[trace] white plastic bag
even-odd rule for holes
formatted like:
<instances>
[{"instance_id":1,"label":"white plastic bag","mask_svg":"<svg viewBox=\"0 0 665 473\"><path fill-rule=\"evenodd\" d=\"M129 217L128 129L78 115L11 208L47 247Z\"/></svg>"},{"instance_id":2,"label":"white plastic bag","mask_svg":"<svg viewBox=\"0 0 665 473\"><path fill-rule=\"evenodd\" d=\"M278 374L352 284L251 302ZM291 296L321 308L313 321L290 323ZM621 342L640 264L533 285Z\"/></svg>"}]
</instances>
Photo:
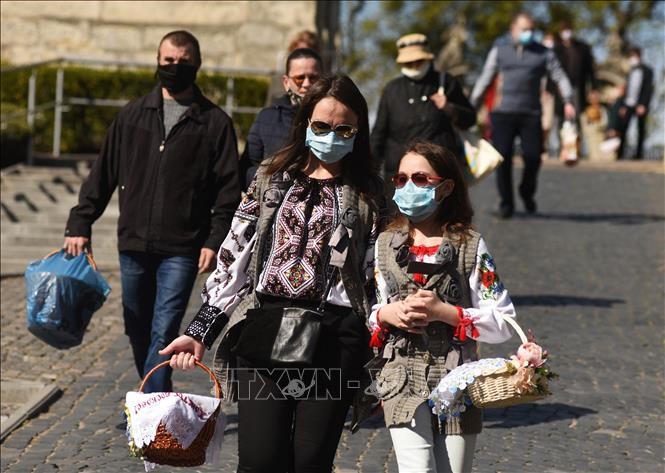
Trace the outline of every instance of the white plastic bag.
<instances>
[{"instance_id":1,"label":"white plastic bag","mask_svg":"<svg viewBox=\"0 0 665 473\"><path fill-rule=\"evenodd\" d=\"M479 181L497 168L503 161L503 156L486 140L478 137L472 133L468 132L464 134L464 147L466 160L470 171L474 179L474 183Z\"/></svg>"},{"instance_id":2,"label":"white plastic bag","mask_svg":"<svg viewBox=\"0 0 665 473\"><path fill-rule=\"evenodd\" d=\"M560 160L566 164L571 166L577 164L579 156L578 154L579 136L577 126L574 121L566 120L563 124L560 132L561 144L561 149Z\"/></svg>"}]
</instances>

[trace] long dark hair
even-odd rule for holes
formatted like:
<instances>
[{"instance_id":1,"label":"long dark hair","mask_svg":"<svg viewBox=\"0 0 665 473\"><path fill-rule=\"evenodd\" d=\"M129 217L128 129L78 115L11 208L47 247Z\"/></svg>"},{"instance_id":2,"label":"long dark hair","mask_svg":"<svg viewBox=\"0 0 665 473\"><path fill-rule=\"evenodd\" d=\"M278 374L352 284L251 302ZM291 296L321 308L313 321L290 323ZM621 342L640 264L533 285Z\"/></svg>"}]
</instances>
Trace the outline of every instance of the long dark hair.
<instances>
[{"instance_id":1,"label":"long dark hair","mask_svg":"<svg viewBox=\"0 0 665 473\"><path fill-rule=\"evenodd\" d=\"M424 140L415 140L408 147L401 159L408 153L413 153L424 157L440 177L454 180L454 186L452 192L439 205L435 213L437 222L441 225L442 231L454 236L458 236L465 239L472 226L472 220L474 212L471 204L466 183L460 166L454 154L446 148ZM396 217L390 223L389 228L396 229L408 227L410 235L413 229L411 222L403 215L398 213Z\"/></svg>"},{"instance_id":2,"label":"long dark hair","mask_svg":"<svg viewBox=\"0 0 665 473\"><path fill-rule=\"evenodd\" d=\"M303 99L294 119L287 145L275 154L268 164L266 172L270 175L278 172L299 170L305 168L309 155L309 150L305 147L306 129L315 107L323 98L332 97L352 110L358 117L358 130L354 144L353 151L342 159L342 172L344 177L350 180L353 187L362 193L376 194L381 192L382 188L370 150L368 111L366 100L351 79L347 75L336 74L322 77L311 87Z\"/></svg>"}]
</instances>

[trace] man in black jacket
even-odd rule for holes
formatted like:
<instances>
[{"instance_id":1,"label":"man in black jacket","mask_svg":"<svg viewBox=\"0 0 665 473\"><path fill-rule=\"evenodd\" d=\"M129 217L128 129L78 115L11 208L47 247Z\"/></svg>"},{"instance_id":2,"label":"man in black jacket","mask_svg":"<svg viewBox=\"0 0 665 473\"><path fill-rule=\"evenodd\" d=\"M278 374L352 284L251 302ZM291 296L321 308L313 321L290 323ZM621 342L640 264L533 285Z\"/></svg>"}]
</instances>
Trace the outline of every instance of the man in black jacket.
<instances>
[{"instance_id":1,"label":"man in black jacket","mask_svg":"<svg viewBox=\"0 0 665 473\"><path fill-rule=\"evenodd\" d=\"M275 101L271 106L263 109L257 116L249 131L246 146L241 161L243 184L244 190L248 187L255 174L260 163L267 157L280 150L287 140L297 108L304 95L320 76L322 71L322 60L319 54L311 48L298 48L290 53L286 61L285 73L281 80L286 93Z\"/></svg>"},{"instance_id":2,"label":"man in black jacket","mask_svg":"<svg viewBox=\"0 0 665 473\"><path fill-rule=\"evenodd\" d=\"M619 134L621 141L620 147L617 152L618 160L622 158L625 145L627 131L631 120L633 116L637 116L637 146L634 159L642 159L643 142L645 137L645 127L650 103L654 88L653 79L653 70L642 62L641 51L639 47L632 47L629 51L629 57L630 69L626 82L624 95L620 99L621 104L618 109L619 123Z\"/></svg>"},{"instance_id":3,"label":"man in black jacket","mask_svg":"<svg viewBox=\"0 0 665 473\"><path fill-rule=\"evenodd\" d=\"M400 38L397 42L398 54L396 61L401 67L402 75L390 81L384 89L380 101L375 124L371 134L371 142L372 152L383 165L382 172L387 181L396 172L399 161L409 143L416 138L427 139L452 151L463 159L463 151L455 133L454 126L465 130L475 124L477 113L464 94L460 83L449 74L440 73L434 69L432 63L433 55L428 49L426 36L421 34L410 34Z\"/></svg>"},{"instance_id":4,"label":"man in black jacket","mask_svg":"<svg viewBox=\"0 0 665 473\"><path fill-rule=\"evenodd\" d=\"M590 92L598 89L593 56L591 48L588 44L576 38L570 22L565 21L561 23L559 36L560 42L555 43L554 51L562 67L568 78L573 90L573 105L577 111L585 111L587 104L587 97ZM564 102L559 94L555 94L556 102L555 109L560 127L563 122L564 114ZM550 84L554 85L550 79Z\"/></svg>"},{"instance_id":5,"label":"man in black jacket","mask_svg":"<svg viewBox=\"0 0 665 473\"><path fill-rule=\"evenodd\" d=\"M216 252L229 230L232 217L239 200L237 143L231 119L218 107L203 96L194 82L202 61L197 38L185 31L173 31L162 38L158 51L158 75L160 83L152 92L131 102L122 109L110 127L101 151L80 191L78 205L72 208L66 227L64 247L69 254L77 255L84 251L91 251L91 226L104 211L117 186L119 193L118 248L119 252L125 331L129 338L139 376L143 377L149 370L167 358L156 353L176 337L197 274L214 269ZM171 369L165 367L151 376L145 388L146 392L171 391Z\"/></svg>"}]
</instances>

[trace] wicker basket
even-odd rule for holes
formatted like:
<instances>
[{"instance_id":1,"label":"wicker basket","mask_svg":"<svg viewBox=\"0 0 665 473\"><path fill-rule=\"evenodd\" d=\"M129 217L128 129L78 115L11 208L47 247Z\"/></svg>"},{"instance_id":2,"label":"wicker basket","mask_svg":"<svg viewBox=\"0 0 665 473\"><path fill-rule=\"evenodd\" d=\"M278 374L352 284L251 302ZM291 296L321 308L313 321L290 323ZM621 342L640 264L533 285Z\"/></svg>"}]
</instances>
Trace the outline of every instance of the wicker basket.
<instances>
[{"instance_id":1,"label":"wicker basket","mask_svg":"<svg viewBox=\"0 0 665 473\"><path fill-rule=\"evenodd\" d=\"M528 403L544 398L545 394L525 393L519 394L510 380L512 375L507 368L501 368L491 373L478 376L475 381L466 388L467 393L475 406L481 408L498 408L507 407L519 404ZM528 341L526 335L513 318L504 316L504 320L514 328L523 343Z\"/></svg>"},{"instance_id":2,"label":"wicker basket","mask_svg":"<svg viewBox=\"0 0 665 473\"><path fill-rule=\"evenodd\" d=\"M154 440L143 449L143 455L146 461L158 464L185 467L198 466L205 463L207 447L213 436L217 419L221 408L221 402L217 409L207 421L191 445L186 449L168 432L163 423L159 424ZM212 371L205 365L197 361L195 365L207 372L215 384L216 398L221 400L221 386ZM145 376L138 391L143 392L144 385L149 378L156 370L169 365L168 359L155 367Z\"/></svg>"}]
</instances>

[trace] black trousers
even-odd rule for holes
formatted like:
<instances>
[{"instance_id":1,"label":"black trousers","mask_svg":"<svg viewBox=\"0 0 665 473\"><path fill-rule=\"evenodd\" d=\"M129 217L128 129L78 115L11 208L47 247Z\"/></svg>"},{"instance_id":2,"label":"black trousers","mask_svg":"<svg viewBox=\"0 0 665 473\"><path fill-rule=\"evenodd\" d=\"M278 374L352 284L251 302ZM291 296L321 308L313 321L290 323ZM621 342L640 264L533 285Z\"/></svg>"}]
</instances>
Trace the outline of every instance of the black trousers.
<instances>
[{"instance_id":1,"label":"black trousers","mask_svg":"<svg viewBox=\"0 0 665 473\"><path fill-rule=\"evenodd\" d=\"M617 154L618 159L622 159L625 147L627 133L631 119L632 119L634 115L637 120L637 147L635 152L634 159L643 159L643 144L645 136L646 122L647 114L638 117L635 112L635 107L627 107L626 116L619 120L619 134L621 142Z\"/></svg>"},{"instance_id":2,"label":"black trousers","mask_svg":"<svg viewBox=\"0 0 665 473\"><path fill-rule=\"evenodd\" d=\"M369 357L368 342L369 334L362 320L348 308L337 308L326 314L312 366L298 369L275 366L257 367L238 359L239 368L236 373L238 392L238 423L239 473L326 473L332 470L333 462L348 410L358 387L363 366Z\"/></svg>"},{"instance_id":3,"label":"black trousers","mask_svg":"<svg viewBox=\"0 0 665 473\"><path fill-rule=\"evenodd\" d=\"M512 158L514 150L514 141L516 137L520 137L523 154L524 167L519 190L520 196L525 199L531 199L535 195L537 184L537 178L541 163L541 156L543 148L543 136L540 115L508 113L491 113L492 125L492 143L505 159L497 169L497 185L500 198L500 204L501 208L513 210L514 204L512 174Z\"/></svg>"}]
</instances>

